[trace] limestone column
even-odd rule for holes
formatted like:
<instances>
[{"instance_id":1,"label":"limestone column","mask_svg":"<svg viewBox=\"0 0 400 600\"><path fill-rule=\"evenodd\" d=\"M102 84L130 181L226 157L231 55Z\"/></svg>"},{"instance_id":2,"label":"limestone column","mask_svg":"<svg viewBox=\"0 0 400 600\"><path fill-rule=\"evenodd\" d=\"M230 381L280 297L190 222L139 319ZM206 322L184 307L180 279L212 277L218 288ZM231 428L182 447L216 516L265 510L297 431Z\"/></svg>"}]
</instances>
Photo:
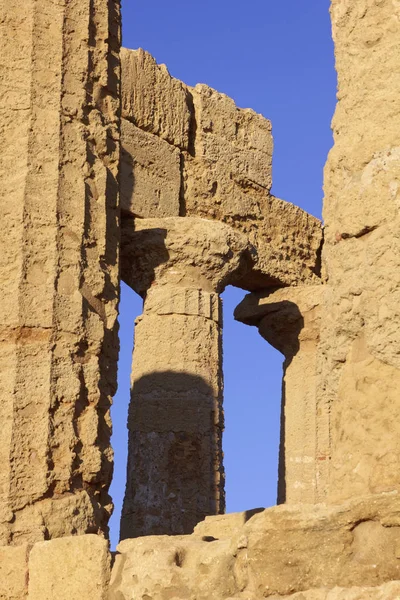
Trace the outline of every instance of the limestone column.
<instances>
[{"instance_id":1,"label":"limestone column","mask_svg":"<svg viewBox=\"0 0 400 600\"><path fill-rule=\"evenodd\" d=\"M325 170L324 191L325 239L322 256L324 286L317 398L318 424L318 451L321 457L318 485L318 499L338 502L365 494L400 491L399 465L400 461L400 192L400 80L398 76L400 57L400 3L396 0L332 0L331 11L338 83L338 102L332 124L334 141Z\"/></svg>"},{"instance_id":2,"label":"limestone column","mask_svg":"<svg viewBox=\"0 0 400 600\"><path fill-rule=\"evenodd\" d=\"M112 471L109 406L116 387L118 271L119 56L120 30L119 0L26 0L23 5L15 0L0 0L1 63L0 82L0 122L2 145L0 161L2 223L0 261L0 419L2 430L0 442L0 544L29 542L78 533L106 531L112 503L107 493Z\"/></svg>"},{"instance_id":3,"label":"limestone column","mask_svg":"<svg viewBox=\"0 0 400 600\"><path fill-rule=\"evenodd\" d=\"M278 492L278 503L314 503L316 499L316 476L320 457L317 454L316 373L317 352L320 332L320 305L322 293L322 286L302 286L249 294L235 310L235 318L244 323L257 326L262 337L285 355L282 389L281 430L279 461Z\"/></svg>"},{"instance_id":4,"label":"limestone column","mask_svg":"<svg viewBox=\"0 0 400 600\"><path fill-rule=\"evenodd\" d=\"M188 534L205 516L224 512L225 507L222 450L223 413L222 408L223 379L222 374L222 333L221 304L218 293L240 273L244 273L248 263L246 239L227 226L198 218L138 219L130 232L128 227L122 251L123 278L137 291L145 294L144 313L136 322L132 373L132 395L128 421L129 435L129 451L126 493L121 524L121 538L158 534Z\"/></svg>"}]
</instances>

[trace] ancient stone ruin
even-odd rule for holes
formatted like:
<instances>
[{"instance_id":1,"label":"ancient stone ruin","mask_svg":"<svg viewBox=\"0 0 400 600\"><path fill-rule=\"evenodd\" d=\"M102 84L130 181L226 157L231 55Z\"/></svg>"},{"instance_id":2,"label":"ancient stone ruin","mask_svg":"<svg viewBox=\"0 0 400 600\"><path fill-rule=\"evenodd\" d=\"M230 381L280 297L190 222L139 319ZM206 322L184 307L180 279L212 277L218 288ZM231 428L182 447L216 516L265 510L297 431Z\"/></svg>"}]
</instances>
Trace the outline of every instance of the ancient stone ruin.
<instances>
[{"instance_id":1,"label":"ancient stone ruin","mask_svg":"<svg viewBox=\"0 0 400 600\"><path fill-rule=\"evenodd\" d=\"M325 170L324 224L298 208L271 195L272 134L270 121L202 84L192 88L175 79L146 52L121 49L119 0L26 0L24 6L11 0L2 4L0 26L4 32L0 92L2 211L1 272L0 600L279 600L394 600L400 597L400 115L400 3L396 0L332 0L331 12L338 78L338 103L333 122L334 142ZM235 318L258 329L262 337L284 354L278 507L225 515L224 476L221 442L223 428L220 294L228 284L249 291L235 312ZM115 391L118 353L117 311L121 279L144 298L144 309L136 324L129 427L128 473L118 552L111 556L107 539L112 500L108 493L113 464L110 406Z\"/></svg>"}]
</instances>

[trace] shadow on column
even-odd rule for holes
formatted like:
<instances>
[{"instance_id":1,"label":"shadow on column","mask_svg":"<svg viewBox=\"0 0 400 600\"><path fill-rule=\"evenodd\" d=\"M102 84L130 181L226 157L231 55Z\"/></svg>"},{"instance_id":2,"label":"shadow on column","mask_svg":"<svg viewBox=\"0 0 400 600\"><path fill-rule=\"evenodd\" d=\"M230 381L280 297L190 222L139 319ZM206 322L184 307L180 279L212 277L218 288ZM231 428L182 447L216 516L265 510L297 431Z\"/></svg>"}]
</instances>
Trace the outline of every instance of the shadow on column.
<instances>
[{"instance_id":1,"label":"shadow on column","mask_svg":"<svg viewBox=\"0 0 400 600\"><path fill-rule=\"evenodd\" d=\"M221 406L222 398L203 378L183 372L163 371L146 375L134 382L128 419L129 438L128 451L127 483L121 522L121 539L136 537L144 535L167 535L190 534L197 523L209 515L224 511L224 478L222 462L222 431L223 427Z\"/></svg>"}]
</instances>

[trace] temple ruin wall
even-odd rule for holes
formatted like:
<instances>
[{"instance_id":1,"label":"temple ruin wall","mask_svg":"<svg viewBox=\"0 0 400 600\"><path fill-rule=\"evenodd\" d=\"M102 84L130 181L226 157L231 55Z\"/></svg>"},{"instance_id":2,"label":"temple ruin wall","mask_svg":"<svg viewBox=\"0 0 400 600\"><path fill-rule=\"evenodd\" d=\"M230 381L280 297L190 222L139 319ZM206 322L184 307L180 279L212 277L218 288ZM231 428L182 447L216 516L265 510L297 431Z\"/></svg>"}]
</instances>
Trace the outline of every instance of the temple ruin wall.
<instances>
[{"instance_id":1,"label":"temple ruin wall","mask_svg":"<svg viewBox=\"0 0 400 600\"><path fill-rule=\"evenodd\" d=\"M0 157L4 196L0 264L1 297L0 600L123 600L145 599L248 600L288 598L295 600L393 600L400 596L399 411L399 279L400 83L397 66L400 42L400 5L398 0L332 0L331 12L338 78L338 104L333 122L334 144L325 169L324 245L319 220L270 195L272 142L270 122L251 111L238 109L229 98L203 85L188 89L143 51L119 51L119 2L115 0L25 1L24 10L12 0L1 4L4 62L0 77L0 119L6 150ZM136 491L161 488L160 478L148 469L156 462L189 503L194 495L204 496L200 512L188 510L191 529L200 516L223 510L223 469L219 434L222 429L219 294L230 283L251 292L236 311L236 318L258 327L261 335L285 355L284 422L281 445L280 506L238 514L206 516L189 535L149 535L123 540L112 557L106 538L111 501L107 491L112 472L109 407L115 389L118 340L116 330L120 269L122 278L145 298L143 315L139 318L132 405L129 422L133 461L124 514L136 516L134 532L128 519L127 536L157 532L167 522L175 534L185 521L167 513L162 494L155 498L155 519L149 519L149 503ZM201 397L196 423L182 411L184 390ZM169 354L161 330L183 349L180 355ZM181 374L179 389L168 388L169 373ZM187 477L174 459L183 453ZM199 452L208 468L197 469ZM118 195L118 175L121 181L121 219ZM120 94L120 56L124 70ZM119 173L120 129L123 149Z\"/></svg>"}]
</instances>

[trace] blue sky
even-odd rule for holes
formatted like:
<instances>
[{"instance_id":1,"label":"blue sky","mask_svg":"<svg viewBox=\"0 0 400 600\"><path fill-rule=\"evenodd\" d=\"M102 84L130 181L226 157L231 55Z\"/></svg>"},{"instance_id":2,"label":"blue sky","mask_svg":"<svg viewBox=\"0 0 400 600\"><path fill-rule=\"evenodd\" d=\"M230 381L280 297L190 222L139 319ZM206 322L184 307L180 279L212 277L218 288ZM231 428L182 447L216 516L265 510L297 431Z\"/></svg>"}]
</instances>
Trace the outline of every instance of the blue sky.
<instances>
[{"instance_id":1,"label":"blue sky","mask_svg":"<svg viewBox=\"0 0 400 600\"><path fill-rule=\"evenodd\" d=\"M154 0L147 2L123 0L123 45L130 48L142 47L167 66L171 74L188 84L205 83L232 97L240 107L250 107L272 120L274 140L273 194L321 218L323 166L332 143L330 124L335 105L336 84L329 14L329 0L234 0L203 0L197 3L186 0ZM227 503L228 512L276 504L276 493L282 356L262 340L256 329L233 322L232 312L245 293L229 287L224 294L224 360L226 425L224 439ZM111 491L115 504L115 511L110 523L112 547L117 543L121 503L124 494L127 438L126 427L134 317L141 313L141 299L123 284L120 311L120 338L119 389L113 407L115 470Z\"/></svg>"}]
</instances>

